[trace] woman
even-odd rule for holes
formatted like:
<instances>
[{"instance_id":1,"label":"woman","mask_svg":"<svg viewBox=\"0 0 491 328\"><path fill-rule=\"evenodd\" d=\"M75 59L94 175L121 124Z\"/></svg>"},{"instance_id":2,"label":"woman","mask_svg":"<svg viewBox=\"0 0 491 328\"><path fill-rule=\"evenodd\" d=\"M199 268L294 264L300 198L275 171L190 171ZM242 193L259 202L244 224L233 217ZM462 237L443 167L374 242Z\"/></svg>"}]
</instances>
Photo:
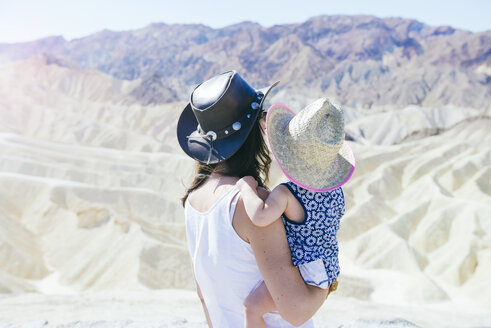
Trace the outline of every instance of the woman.
<instances>
[{"instance_id":1,"label":"woman","mask_svg":"<svg viewBox=\"0 0 491 328\"><path fill-rule=\"evenodd\" d=\"M266 227L255 227L248 217L235 184L243 176L253 176L262 188L267 177L271 160L263 138L260 122L263 102L269 92L277 83L267 88L256 91L235 72L231 71L218 75L196 87L191 95L190 100L180 117L177 130L179 143L184 152L197 161L197 171L193 182L183 198L186 220L187 235L198 292L210 327L242 327L244 323L244 299L264 280L279 312L266 314L264 318L269 327L314 326L310 319L325 300L327 292L322 289L306 285L292 261L282 222L278 220ZM263 199L267 197L267 190L262 189L259 194Z\"/></svg>"}]
</instances>

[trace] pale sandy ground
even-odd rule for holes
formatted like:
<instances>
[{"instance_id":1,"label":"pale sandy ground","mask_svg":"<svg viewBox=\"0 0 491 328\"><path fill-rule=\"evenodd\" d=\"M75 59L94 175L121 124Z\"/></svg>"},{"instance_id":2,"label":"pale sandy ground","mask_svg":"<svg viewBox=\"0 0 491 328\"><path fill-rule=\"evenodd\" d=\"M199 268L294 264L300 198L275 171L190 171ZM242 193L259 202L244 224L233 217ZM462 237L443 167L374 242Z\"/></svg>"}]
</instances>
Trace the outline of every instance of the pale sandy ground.
<instances>
[{"instance_id":1,"label":"pale sandy ground","mask_svg":"<svg viewBox=\"0 0 491 328\"><path fill-rule=\"evenodd\" d=\"M193 280L186 246L183 213L179 200L192 169L193 162L179 151L175 135L175 125L183 103L141 107L129 94L136 82L120 81L99 72L62 68L37 59L0 67L0 322L33 326L68 324L72 326L139 326L188 327L203 326L201 308L193 291ZM491 120L480 110L448 107L442 108L408 108L390 112L369 113L347 110L347 129L359 142L349 142L356 154L357 168L352 179L344 188L347 210L339 231L341 272L339 288L315 317L318 327L491 327ZM281 180L278 169L272 169L272 185ZM443 129L449 130L430 137L426 136Z\"/></svg>"},{"instance_id":2,"label":"pale sandy ground","mask_svg":"<svg viewBox=\"0 0 491 328\"><path fill-rule=\"evenodd\" d=\"M191 291L169 289L144 293L101 293L95 294L52 296L37 294L27 294L0 297L0 327L120 327L207 327L200 303L195 293ZM317 328L329 328L334 327L355 328L388 327L386 328L421 327L449 328L454 327L491 327L491 313L483 308L472 308L464 309L459 304L403 305L380 304L348 298L330 297L314 317L314 323Z\"/></svg>"}]
</instances>

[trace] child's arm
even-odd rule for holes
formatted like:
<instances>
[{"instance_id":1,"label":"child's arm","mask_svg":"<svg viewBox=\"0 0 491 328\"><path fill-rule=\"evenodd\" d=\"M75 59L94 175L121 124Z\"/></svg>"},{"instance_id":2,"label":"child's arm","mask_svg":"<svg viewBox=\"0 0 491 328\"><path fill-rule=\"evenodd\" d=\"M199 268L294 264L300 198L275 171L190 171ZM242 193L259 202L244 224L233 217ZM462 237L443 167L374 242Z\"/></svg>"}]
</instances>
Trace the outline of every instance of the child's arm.
<instances>
[{"instance_id":1,"label":"child's arm","mask_svg":"<svg viewBox=\"0 0 491 328\"><path fill-rule=\"evenodd\" d=\"M237 185L241 192L244 203L245 209L252 222L257 226L266 226L270 224L280 217L286 209L287 205L287 196L282 186L277 186L269 195L265 201L258 197L256 189L258 184L256 180L253 177L247 176L238 181Z\"/></svg>"}]
</instances>

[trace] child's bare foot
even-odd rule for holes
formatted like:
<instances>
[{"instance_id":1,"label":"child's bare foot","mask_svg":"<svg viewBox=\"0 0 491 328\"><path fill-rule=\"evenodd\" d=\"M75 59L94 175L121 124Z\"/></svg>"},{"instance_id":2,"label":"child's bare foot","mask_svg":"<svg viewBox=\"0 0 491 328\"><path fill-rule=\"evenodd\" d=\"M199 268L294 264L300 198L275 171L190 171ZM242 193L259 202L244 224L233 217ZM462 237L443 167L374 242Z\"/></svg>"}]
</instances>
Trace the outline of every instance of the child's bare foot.
<instances>
[{"instance_id":1,"label":"child's bare foot","mask_svg":"<svg viewBox=\"0 0 491 328\"><path fill-rule=\"evenodd\" d=\"M245 328L266 328L266 325L264 320L262 316L263 313L256 311L255 307L248 307L247 304L244 304L245 318Z\"/></svg>"}]
</instances>

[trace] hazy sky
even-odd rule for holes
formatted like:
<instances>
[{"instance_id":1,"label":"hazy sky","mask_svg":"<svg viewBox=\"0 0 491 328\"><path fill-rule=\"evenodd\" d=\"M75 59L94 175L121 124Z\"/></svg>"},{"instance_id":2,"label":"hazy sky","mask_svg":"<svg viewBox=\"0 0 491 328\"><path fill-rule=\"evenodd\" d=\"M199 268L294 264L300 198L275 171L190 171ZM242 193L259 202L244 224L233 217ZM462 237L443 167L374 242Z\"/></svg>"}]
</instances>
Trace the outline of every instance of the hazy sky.
<instances>
[{"instance_id":1,"label":"hazy sky","mask_svg":"<svg viewBox=\"0 0 491 328\"><path fill-rule=\"evenodd\" d=\"M106 28L113 30L129 30L141 28L153 22L176 23L201 23L213 27L221 27L247 20L257 22L264 26L279 24L303 22L312 16L342 14L352 15L367 14L383 17L395 16L399 17L414 18L430 25L448 25L473 31L491 30L491 0L355 0L281 0L251 0L247 1L215 0L164 0L160 1L142 0L83 0L0 0L0 42L21 42L52 35L62 35L68 39L78 38Z\"/></svg>"}]
</instances>

